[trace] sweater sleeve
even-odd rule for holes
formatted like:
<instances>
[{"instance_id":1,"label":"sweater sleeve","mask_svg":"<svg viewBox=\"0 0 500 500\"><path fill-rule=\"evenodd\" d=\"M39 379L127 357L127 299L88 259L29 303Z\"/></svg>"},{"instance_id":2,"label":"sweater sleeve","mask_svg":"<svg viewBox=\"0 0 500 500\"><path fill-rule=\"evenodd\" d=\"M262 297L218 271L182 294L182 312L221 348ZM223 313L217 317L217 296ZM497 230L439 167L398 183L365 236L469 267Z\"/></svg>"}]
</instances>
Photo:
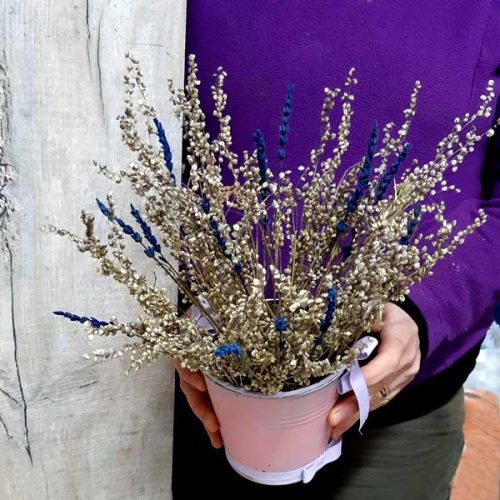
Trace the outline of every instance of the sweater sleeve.
<instances>
[{"instance_id":1,"label":"sweater sleeve","mask_svg":"<svg viewBox=\"0 0 500 500\"><path fill-rule=\"evenodd\" d=\"M500 197L489 200L467 200L455 209L451 217L459 221L461 226L471 222L477 214L479 208L483 208L487 215L487 222L466 239L464 243L451 255L435 264L432 276L426 277L423 281L412 286L409 295L410 300L417 306L426 323L426 338L423 343L422 355L424 361L439 348L446 348L446 343L471 347L479 342L493 319L492 311L494 303L500 301Z\"/></svg>"},{"instance_id":2,"label":"sweater sleeve","mask_svg":"<svg viewBox=\"0 0 500 500\"><path fill-rule=\"evenodd\" d=\"M436 372L449 366L482 340L493 319L493 306L500 301L500 130L487 141L481 173L481 194L474 198L469 197L447 212L447 218L458 220L458 226L463 227L471 223L481 207L487 215L487 221L458 247L453 254L444 258L434 266L433 275L412 286L408 298L407 312L414 317L419 325L423 364L430 358L434 358L432 371ZM487 24L476 69L480 67L489 68L500 76L500 62L497 49L500 43L500 1L494 0L490 5ZM500 101L497 97L494 121L500 117ZM475 75L473 86L480 88L484 83Z\"/></svg>"}]
</instances>

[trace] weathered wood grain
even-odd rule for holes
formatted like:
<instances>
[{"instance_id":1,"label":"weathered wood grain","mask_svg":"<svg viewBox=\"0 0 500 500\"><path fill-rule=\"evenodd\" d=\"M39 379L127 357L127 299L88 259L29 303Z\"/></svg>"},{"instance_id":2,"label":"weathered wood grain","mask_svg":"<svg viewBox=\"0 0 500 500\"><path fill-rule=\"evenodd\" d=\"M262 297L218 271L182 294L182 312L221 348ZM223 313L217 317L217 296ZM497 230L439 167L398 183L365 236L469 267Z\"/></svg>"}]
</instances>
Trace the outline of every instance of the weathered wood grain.
<instances>
[{"instance_id":1,"label":"weathered wood grain","mask_svg":"<svg viewBox=\"0 0 500 500\"><path fill-rule=\"evenodd\" d=\"M68 241L39 231L40 225L52 223L81 233L80 208L94 209L94 199L112 189L120 206L126 207L133 197L124 185L119 190L94 170L93 158L115 169L132 157L121 143L117 115L122 112L122 78L126 64L124 54L128 49L141 59L146 82L172 143L176 168L180 168L180 127L171 110L166 89L168 76L180 86L183 76L185 15L185 0L160 0L125 2L109 0L0 0L0 245L3 249L0 272L0 499L170 499L173 392L173 376L166 360L126 378L126 361L93 362L84 360L80 355L95 348L122 344L123 338L113 342L87 341L82 329L51 314L56 308L103 318L114 315L121 319L133 319L137 309L122 287L94 272L94 264ZM174 301L177 290L166 281ZM153 278L153 269L145 268L146 273Z\"/></svg>"}]
</instances>

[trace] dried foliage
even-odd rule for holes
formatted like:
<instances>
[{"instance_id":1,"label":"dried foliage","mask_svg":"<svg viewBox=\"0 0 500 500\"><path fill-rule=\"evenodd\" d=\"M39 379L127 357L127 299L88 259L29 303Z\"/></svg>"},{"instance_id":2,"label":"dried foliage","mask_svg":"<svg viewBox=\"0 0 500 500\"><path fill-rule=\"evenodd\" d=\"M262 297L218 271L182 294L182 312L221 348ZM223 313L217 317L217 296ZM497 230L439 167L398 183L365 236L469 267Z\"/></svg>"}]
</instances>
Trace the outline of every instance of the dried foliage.
<instances>
[{"instance_id":1,"label":"dried foliage","mask_svg":"<svg viewBox=\"0 0 500 500\"><path fill-rule=\"evenodd\" d=\"M99 165L100 172L114 181L127 181L141 201L141 211L132 206L128 223L116 211L112 196L97 205L111 227L106 243L94 232L94 215L82 212L85 233L82 237L50 225L44 230L69 237L82 252L89 253L98 263L101 272L124 284L143 309L135 322L102 321L61 311L55 313L87 325L92 336L128 335L132 340L119 350L97 349L92 354L99 359L128 355L135 370L161 356L178 357L187 368L215 375L240 387L268 394L300 387L333 372L352 359L354 342L380 320L384 303L404 298L412 284L430 274L435 263L449 254L486 220L482 210L470 226L458 228L456 221L447 221L443 202L436 201L442 191L460 191L448 181L447 171L455 171L484 135L494 134L494 128L478 133L475 123L490 116L494 82L489 81L477 112L454 119L450 133L437 144L434 157L422 164L415 158L407 168L409 152L407 137L415 112L420 83L416 82L400 128L389 122L380 133L376 122L370 135L366 156L349 168L340 165L348 146L356 79L352 68L341 88L326 88L320 116L323 131L307 165L299 165L300 185L292 184L291 171L283 169L294 88L288 88L279 133L276 174L271 169L264 137L258 129L254 134L255 151L244 151L241 158L232 150L230 116L225 113L227 98L224 89L225 71L218 67L212 89L215 116L220 125L216 138L207 133L205 112L200 107L198 74L194 56L190 56L185 89L169 88L177 117L182 120L190 174L189 183L175 181L170 147L156 110L149 105L138 59L129 54L125 81L125 110L120 119L123 143L135 154L135 160L119 174ZM166 290L151 285L126 254L126 245L141 245L147 257L154 260L202 313L213 328L205 330L187 316L179 316L177 307L168 300ZM223 185L221 169L230 169L233 184ZM338 125L334 127L331 118L334 108L340 108ZM229 211L237 214L238 222L230 224L226 217ZM287 264L282 256L285 246L290 251ZM425 235L418 229L427 224Z\"/></svg>"}]
</instances>

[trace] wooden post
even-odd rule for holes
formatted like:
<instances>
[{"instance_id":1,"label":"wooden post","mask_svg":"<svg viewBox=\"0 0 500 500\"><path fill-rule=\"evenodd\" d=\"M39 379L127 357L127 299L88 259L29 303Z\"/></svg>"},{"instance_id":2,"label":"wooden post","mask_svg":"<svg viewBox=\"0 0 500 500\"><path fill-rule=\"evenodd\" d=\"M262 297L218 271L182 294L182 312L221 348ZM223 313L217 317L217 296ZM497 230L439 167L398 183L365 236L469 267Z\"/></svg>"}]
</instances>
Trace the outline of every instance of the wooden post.
<instances>
[{"instance_id":1,"label":"wooden post","mask_svg":"<svg viewBox=\"0 0 500 500\"><path fill-rule=\"evenodd\" d=\"M116 170L133 157L121 142L117 115L123 112L123 76L126 65L125 52L130 51L141 60L146 84L166 129L174 153L176 176L180 178L181 130L168 101L167 79L172 76L176 87L182 85L184 61L185 0L136 0L132 2L79 0L0 0L0 248L0 402L0 499L170 499L173 404L173 374L166 360L125 377L126 360L96 362L84 360L80 354L101 347L122 345L124 338L88 341L81 326L51 315L57 309L104 318L134 319L138 311L125 288L94 272L94 263L67 240L39 231L42 225L50 223L81 233L80 209L95 210L95 196L104 197L111 188L120 207L127 207L130 201L138 202L127 186L117 186L95 172L94 159ZM174 301L177 291L165 278ZM142 266L149 278L158 271ZM105 221L98 223L105 237Z\"/></svg>"}]
</instances>

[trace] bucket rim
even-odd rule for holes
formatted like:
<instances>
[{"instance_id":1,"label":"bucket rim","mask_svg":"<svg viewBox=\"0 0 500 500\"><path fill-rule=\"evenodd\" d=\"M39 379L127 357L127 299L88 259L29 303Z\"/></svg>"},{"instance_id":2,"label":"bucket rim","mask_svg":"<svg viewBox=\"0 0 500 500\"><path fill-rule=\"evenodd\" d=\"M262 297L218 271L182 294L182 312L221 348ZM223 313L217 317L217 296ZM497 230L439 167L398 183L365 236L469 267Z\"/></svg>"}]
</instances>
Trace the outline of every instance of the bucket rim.
<instances>
[{"instance_id":1,"label":"bucket rim","mask_svg":"<svg viewBox=\"0 0 500 500\"><path fill-rule=\"evenodd\" d=\"M241 396L250 397L260 399L271 399L300 398L307 394L318 391L319 390L339 379L347 367L341 366L338 370L313 384L290 391L282 391L272 394L264 394L254 391L249 391L243 388L237 387L232 384L210 374L203 373L204 377L208 378L212 383Z\"/></svg>"}]
</instances>

